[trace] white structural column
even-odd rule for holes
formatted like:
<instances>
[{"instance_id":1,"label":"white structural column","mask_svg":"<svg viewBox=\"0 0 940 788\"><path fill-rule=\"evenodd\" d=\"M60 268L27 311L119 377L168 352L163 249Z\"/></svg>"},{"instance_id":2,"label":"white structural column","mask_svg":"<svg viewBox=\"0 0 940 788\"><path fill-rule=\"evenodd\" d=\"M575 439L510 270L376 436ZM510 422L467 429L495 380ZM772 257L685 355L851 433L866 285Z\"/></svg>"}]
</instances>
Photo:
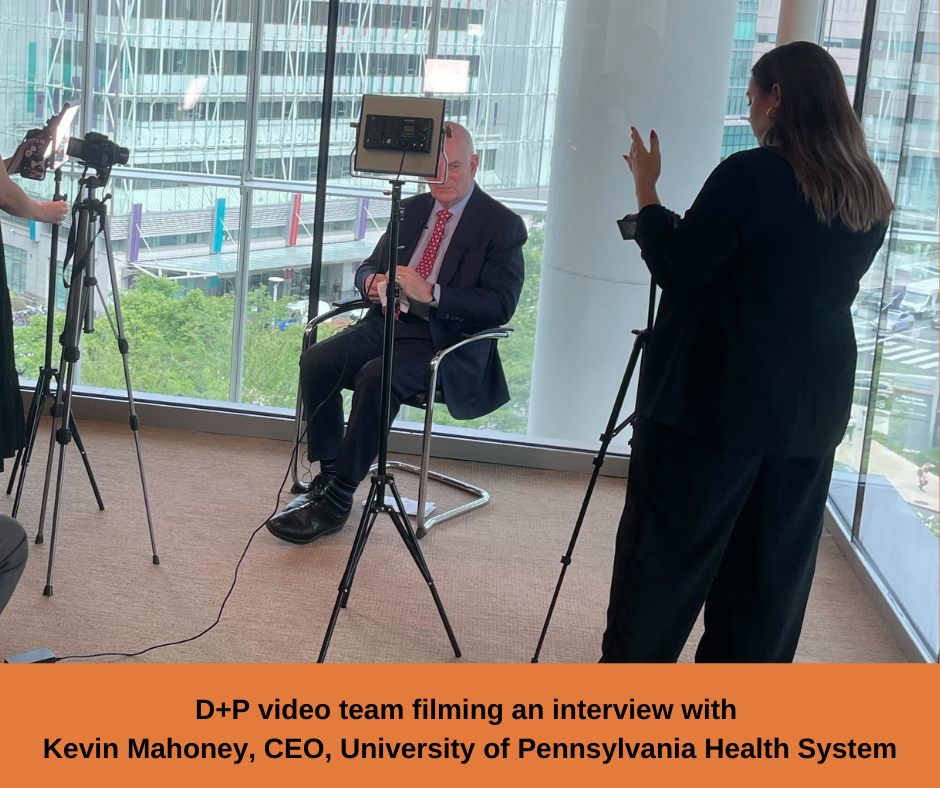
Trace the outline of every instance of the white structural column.
<instances>
[{"instance_id":1,"label":"white structural column","mask_svg":"<svg viewBox=\"0 0 940 788\"><path fill-rule=\"evenodd\" d=\"M809 41L818 43L825 0L781 0L778 20L777 45L790 43L794 41Z\"/></svg>"},{"instance_id":2,"label":"white structural column","mask_svg":"<svg viewBox=\"0 0 940 788\"><path fill-rule=\"evenodd\" d=\"M529 422L529 436L593 446L605 425L633 343L632 329L645 326L650 278L635 243L622 241L615 220L636 209L631 176L622 155L628 151L631 124L647 135L652 127L660 136L664 162L659 192L664 204L680 213L687 209L720 157L737 1L725 0L568 0L561 60ZM624 418L633 406L632 392L624 408Z\"/></svg>"}]
</instances>

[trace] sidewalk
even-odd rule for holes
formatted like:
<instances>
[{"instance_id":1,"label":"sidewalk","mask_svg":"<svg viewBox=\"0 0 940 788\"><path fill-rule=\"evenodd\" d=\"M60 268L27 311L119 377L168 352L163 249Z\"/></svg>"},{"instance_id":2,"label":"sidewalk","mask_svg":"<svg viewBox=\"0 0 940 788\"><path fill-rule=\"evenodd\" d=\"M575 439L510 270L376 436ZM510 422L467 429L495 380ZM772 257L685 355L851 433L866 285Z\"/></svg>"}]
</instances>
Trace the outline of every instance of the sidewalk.
<instances>
[{"instance_id":1,"label":"sidewalk","mask_svg":"<svg viewBox=\"0 0 940 788\"><path fill-rule=\"evenodd\" d=\"M874 474L885 476L901 496L910 504L940 513L940 482L934 472L930 473L928 483L924 491L918 489L917 464L895 453L877 441L872 441L872 446L868 472ZM837 448L836 460L857 469L860 465L863 446L862 433L865 422L865 407L853 405L852 418L856 423L853 443L844 442ZM887 416L879 413L875 418L875 429L882 431L887 431Z\"/></svg>"},{"instance_id":2,"label":"sidewalk","mask_svg":"<svg viewBox=\"0 0 940 788\"><path fill-rule=\"evenodd\" d=\"M928 476L929 482L923 491L918 489L917 464L895 453L877 441L873 441L868 471L872 474L882 475L888 478L894 488L909 503L936 512L940 511L940 484L936 475L932 471Z\"/></svg>"}]
</instances>

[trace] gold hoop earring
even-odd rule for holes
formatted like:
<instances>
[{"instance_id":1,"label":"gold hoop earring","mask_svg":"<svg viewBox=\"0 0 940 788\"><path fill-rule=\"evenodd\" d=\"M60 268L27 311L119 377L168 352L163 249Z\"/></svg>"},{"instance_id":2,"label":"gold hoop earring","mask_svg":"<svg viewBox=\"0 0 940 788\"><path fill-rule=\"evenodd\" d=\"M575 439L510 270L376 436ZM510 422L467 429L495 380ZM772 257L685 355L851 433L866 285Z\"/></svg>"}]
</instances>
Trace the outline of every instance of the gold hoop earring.
<instances>
[{"instance_id":1,"label":"gold hoop earring","mask_svg":"<svg viewBox=\"0 0 940 788\"><path fill-rule=\"evenodd\" d=\"M777 113L777 107L770 107L766 112L766 116L772 120L776 119Z\"/></svg>"}]
</instances>

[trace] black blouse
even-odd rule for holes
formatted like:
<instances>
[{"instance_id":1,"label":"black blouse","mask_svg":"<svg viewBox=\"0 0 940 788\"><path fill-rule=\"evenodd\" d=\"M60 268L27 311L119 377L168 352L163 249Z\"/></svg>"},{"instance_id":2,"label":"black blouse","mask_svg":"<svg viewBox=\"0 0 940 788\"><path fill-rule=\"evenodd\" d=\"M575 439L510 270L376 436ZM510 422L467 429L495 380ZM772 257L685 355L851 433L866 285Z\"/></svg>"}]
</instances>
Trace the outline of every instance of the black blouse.
<instances>
[{"instance_id":1,"label":"black blouse","mask_svg":"<svg viewBox=\"0 0 940 788\"><path fill-rule=\"evenodd\" d=\"M856 364L856 343L850 308L861 280L883 242L886 227L880 223L864 234L847 231L838 220L830 228L819 222L812 206L804 199L790 163L770 149L760 148L733 154L714 170L690 209L678 224L662 206L646 206L638 216L636 239L649 270L663 292L640 383L638 406L640 414L733 451L781 456L817 456L831 451L841 441L850 416Z\"/></svg>"},{"instance_id":2,"label":"black blouse","mask_svg":"<svg viewBox=\"0 0 940 788\"><path fill-rule=\"evenodd\" d=\"M19 376L16 369L13 336L13 317L8 285L2 234L0 229L0 471L3 471L3 460L14 456L19 448L25 444L25 422L22 399L19 386Z\"/></svg>"}]
</instances>

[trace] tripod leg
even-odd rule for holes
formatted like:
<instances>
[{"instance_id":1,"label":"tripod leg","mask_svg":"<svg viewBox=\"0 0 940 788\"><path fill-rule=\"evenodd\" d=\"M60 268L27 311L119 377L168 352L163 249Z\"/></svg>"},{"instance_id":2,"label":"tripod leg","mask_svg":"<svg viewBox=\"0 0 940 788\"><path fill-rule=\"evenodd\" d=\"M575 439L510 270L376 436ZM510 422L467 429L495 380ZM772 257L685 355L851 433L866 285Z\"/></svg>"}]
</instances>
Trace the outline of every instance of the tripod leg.
<instances>
[{"instance_id":1,"label":"tripod leg","mask_svg":"<svg viewBox=\"0 0 940 788\"><path fill-rule=\"evenodd\" d=\"M601 435L601 445L598 453L594 460L594 469L582 503L578 518L570 540L567 552L561 559L562 567L543 626L535 652L531 662L537 664L564 580L586 515L601 468L605 460L610 444L622 427L618 427L617 422L631 381L642 350L649 337L649 330L635 332L636 336L621 385L614 403L605 432Z\"/></svg>"},{"instance_id":2,"label":"tripod leg","mask_svg":"<svg viewBox=\"0 0 940 788\"><path fill-rule=\"evenodd\" d=\"M6 493L9 496L12 492L20 465L25 455L26 447L24 446L17 451L7 488ZM27 419L27 430L31 436L35 434L34 421L34 412L38 402L42 398L37 384L37 388L32 400L29 413ZM16 504L14 504L14 512L11 516L15 517Z\"/></svg>"},{"instance_id":3,"label":"tripod leg","mask_svg":"<svg viewBox=\"0 0 940 788\"><path fill-rule=\"evenodd\" d=\"M49 394L48 380L50 373L44 366L39 371L36 385L27 418L26 430L29 436L26 445L18 450L12 470L6 493L8 496L12 492L21 463L25 466L28 463L37 430L37 423L41 418L41 409L45 399ZM16 504L12 515L15 519Z\"/></svg>"},{"instance_id":4,"label":"tripod leg","mask_svg":"<svg viewBox=\"0 0 940 788\"><path fill-rule=\"evenodd\" d=\"M363 513L352 550L341 582L318 658L318 663L323 663L327 654L340 610L351 586L359 560L362 554L367 536L371 531L378 513L374 504L376 495L376 484L374 480L369 495L367 505Z\"/></svg>"},{"instance_id":5,"label":"tripod leg","mask_svg":"<svg viewBox=\"0 0 940 788\"><path fill-rule=\"evenodd\" d=\"M7 492L8 496L16 477L17 466L22 461L15 499L10 516L16 519L21 501L25 483L26 474L37 435L41 411L47 395L37 382L36 389L30 411L28 426L29 435L27 444L18 452Z\"/></svg>"},{"instance_id":6,"label":"tripod leg","mask_svg":"<svg viewBox=\"0 0 940 788\"><path fill-rule=\"evenodd\" d=\"M45 596L53 596L53 580L57 541L62 488L64 475L67 443L63 440L60 444L59 458L54 506L51 533L49 558L46 585L43 592Z\"/></svg>"},{"instance_id":7,"label":"tripod leg","mask_svg":"<svg viewBox=\"0 0 940 788\"><path fill-rule=\"evenodd\" d=\"M363 532L357 531L350 558L356 567L364 551L365 545L371 533L376 518L372 518L367 529ZM377 503L378 493L377 487L372 484L365 504L364 511L379 511L379 504ZM354 573L346 579L345 574L340 587L344 592L341 607L346 609L354 577Z\"/></svg>"},{"instance_id":8,"label":"tripod leg","mask_svg":"<svg viewBox=\"0 0 940 788\"><path fill-rule=\"evenodd\" d=\"M52 422L49 448L46 466L39 525L35 543L42 544L44 540L44 527L48 503L56 438L60 423L64 428L69 422L63 417L64 409L63 399L68 389L70 392L72 363L67 361L67 357L72 351L68 346L80 329L80 317L76 320L76 314L82 314L85 301L83 291L83 276L73 274L66 307L66 318L64 330L60 340L62 348L57 376L57 390L51 410ZM73 341L77 348L78 338ZM69 380L68 387L63 383ZM80 218L79 223L87 220Z\"/></svg>"},{"instance_id":9,"label":"tripod leg","mask_svg":"<svg viewBox=\"0 0 940 788\"><path fill-rule=\"evenodd\" d=\"M21 447L17 452L8 485L6 493L9 496L12 492L13 487L15 483L17 473L24 450Z\"/></svg>"},{"instance_id":10,"label":"tripod leg","mask_svg":"<svg viewBox=\"0 0 940 788\"><path fill-rule=\"evenodd\" d=\"M128 399L130 426L134 434L137 457L141 480L143 497L151 546L153 565L159 565L147 484L142 455L139 434L139 421L136 411L128 359L129 346L125 334L119 294L119 287L113 255L110 234L106 222L102 222L103 234L110 277L119 350L122 356L124 374Z\"/></svg>"},{"instance_id":11,"label":"tripod leg","mask_svg":"<svg viewBox=\"0 0 940 788\"><path fill-rule=\"evenodd\" d=\"M81 326L91 298L87 269L80 268L73 271L66 313L66 323L62 338L62 361L54 408L53 437L60 447L55 497L54 501L47 580L43 595L53 596L53 578L61 508L67 448L72 438L70 427L72 423L72 399L75 368L81 356ZM79 236L85 237L83 227L87 228L87 217L82 213L79 218ZM48 488L48 479L51 469L51 456L47 469L47 489L44 494L43 511L44 515ZM94 254L92 247L87 254ZM50 445L50 456L54 447ZM55 430L56 424L62 425Z\"/></svg>"},{"instance_id":12,"label":"tripod leg","mask_svg":"<svg viewBox=\"0 0 940 788\"><path fill-rule=\"evenodd\" d=\"M357 553L355 557L355 563L357 566L361 557L375 521L374 517L361 540L357 538L353 548ZM376 505L378 493L377 489L371 489L369 497L366 502L365 506L367 510ZM344 610L347 606L354 577L350 577L349 582L345 588L343 600L341 605Z\"/></svg>"},{"instance_id":13,"label":"tripod leg","mask_svg":"<svg viewBox=\"0 0 940 788\"><path fill-rule=\"evenodd\" d=\"M460 649L418 542L409 520L402 500L393 478L389 484L397 506L397 511L389 512L394 524L427 584L444 626L446 633L457 658L461 657Z\"/></svg>"},{"instance_id":14,"label":"tripod leg","mask_svg":"<svg viewBox=\"0 0 940 788\"><path fill-rule=\"evenodd\" d=\"M46 467L38 532L35 541L36 544L42 544L44 540L43 534L49 494L54 456L55 442L57 430L57 425L59 421L59 406L57 398L51 409L52 422L49 447Z\"/></svg>"},{"instance_id":15,"label":"tripod leg","mask_svg":"<svg viewBox=\"0 0 940 788\"><path fill-rule=\"evenodd\" d=\"M70 418L69 425L75 440L76 446L79 451L97 502L100 511L105 508L93 471L78 430L77 424L74 418L74 414L70 414Z\"/></svg>"}]
</instances>

